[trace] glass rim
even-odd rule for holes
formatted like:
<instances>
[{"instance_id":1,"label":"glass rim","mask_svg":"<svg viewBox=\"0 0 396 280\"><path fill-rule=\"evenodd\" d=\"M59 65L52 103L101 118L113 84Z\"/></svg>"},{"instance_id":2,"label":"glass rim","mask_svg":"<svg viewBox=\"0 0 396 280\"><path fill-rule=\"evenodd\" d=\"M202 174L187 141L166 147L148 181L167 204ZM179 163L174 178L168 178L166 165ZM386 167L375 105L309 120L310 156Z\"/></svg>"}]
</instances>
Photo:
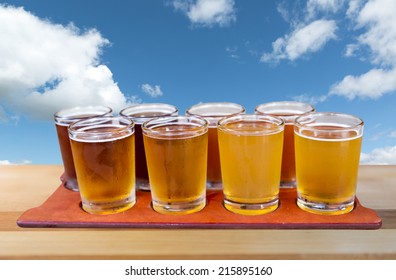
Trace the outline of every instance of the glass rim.
<instances>
[{"instance_id":1,"label":"glass rim","mask_svg":"<svg viewBox=\"0 0 396 280\"><path fill-rule=\"evenodd\" d=\"M206 119L196 116L177 115L179 116L173 116L159 117L151 119L147 121L142 124L142 131L143 135L150 137L162 139L179 138L184 139L199 136L207 132L209 123ZM170 125L176 125L183 126L186 128L179 130L171 131L173 130L163 131L157 131L154 129L161 127ZM187 126L189 127L187 130Z\"/></svg>"},{"instance_id":2,"label":"glass rim","mask_svg":"<svg viewBox=\"0 0 396 280\"><path fill-rule=\"evenodd\" d=\"M316 111L315 107L310 103L295 101L275 101L273 102L263 103L256 106L254 110L255 113L259 114L276 115L280 117L285 119L290 118L294 118L308 113L312 113ZM266 107L267 111L262 110Z\"/></svg>"},{"instance_id":3,"label":"glass rim","mask_svg":"<svg viewBox=\"0 0 396 280\"><path fill-rule=\"evenodd\" d=\"M103 117L112 114L113 110L109 106L101 105L89 105L87 106L78 106L62 109L54 113L54 119L56 124L63 125L69 125L74 122L94 117ZM88 114L85 117L84 114Z\"/></svg>"},{"instance_id":4,"label":"glass rim","mask_svg":"<svg viewBox=\"0 0 396 280\"><path fill-rule=\"evenodd\" d=\"M305 114L298 117L294 120L295 129L299 129L299 128L307 130L316 131L323 131L330 132L328 131L336 132L349 131L363 128L365 122L361 118L351 114L342 113L334 112L315 112L313 113ZM338 123L327 121L322 121L317 123L315 122L317 117L338 118L342 118L352 120L356 123L352 124L349 124L337 122ZM326 126L328 129L320 129L320 126ZM334 126L334 129L329 128L327 127ZM312 125L315 123L316 125Z\"/></svg>"},{"instance_id":5,"label":"glass rim","mask_svg":"<svg viewBox=\"0 0 396 280\"><path fill-rule=\"evenodd\" d=\"M93 117L80 120L73 122L68 128L69 139L80 142L105 142L124 138L129 136L134 133L134 127L135 123L130 119L120 116L106 116L102 117ZM97 128L105 128L104 131Z\"/></svg>"},{"instance_id":6,"label":"glass rim","mask_svg":"<svg viewBox=\"0 0 396 280\"><path fill-rule=\"evenodd\" d=\"M246 112L246 110L244 106L237 103L229 102L206 102L204 103L199 103L191 106L186 110L186 114L192 116L198 116L204 118L215 118L217 119L233 115L242 114ZM225 107L238 109L238 111L229 113L210 113L204 114L206 113L192 112L195 110L203 108L212 108L210 107L217 108Z\"/></svg>"},{"instance_id":7,"label":"glass rim","mask_svg":"<svg viewBox=\"0 0 396 280\"><path fill-rule=\"evenodd\" d=\"M119 113L121 116L133 119L135 122L140 124L153 118L160 117L173 116L177 114L178 114L179 110L178 109L175 105L164 103L137 103L122 109ZM157 107L162 107L165 113L151 117L137 117L133 116L129 113L128 112L133 110L136 109L136 113L138 112L142 112L152 109L159 108ZM141 108L144 110L139 110L137 110ZM165 109L170 109L168 110L165 111Z\"/></svg>"},{"instance_id":8,"label":"glass rim","mask_svg":"<svg viewBox=\"0 0 396 280\"><path fill-rule=\"evenodd\" d=\"M285 122L282 118L274 116L269 115L251 114L240 114L242 115L237 115L223 118L219 120L217 124L217 128L225 132L232 133L232 134L249 135L253 136L260 135L268 135L284 131ZM238 121L242 121L248 123L256 121L271 123L277 126L274 128L268 128L268 127L257 130L253 132L252 131L244 132L240 130L232 129L225 127L226 124L238 122Z\"/></svg>"}]
</instances>

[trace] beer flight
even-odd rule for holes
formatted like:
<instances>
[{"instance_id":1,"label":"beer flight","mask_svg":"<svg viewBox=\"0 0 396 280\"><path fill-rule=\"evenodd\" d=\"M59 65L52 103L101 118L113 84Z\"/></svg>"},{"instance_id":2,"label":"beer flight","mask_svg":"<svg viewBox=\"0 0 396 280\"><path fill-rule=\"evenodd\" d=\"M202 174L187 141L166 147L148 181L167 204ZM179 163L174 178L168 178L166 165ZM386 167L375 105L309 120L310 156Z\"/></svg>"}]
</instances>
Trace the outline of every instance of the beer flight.
<instances>
[{"instance_id":1,"label":"beer flight","mask_svg":"<svg viewBox=\"0 0 396 280\"><path fill-rule=\"evenodd\" d=\"M104 106L89 106L63 109L53 114L64 167L63 185L71 191L80 192L82 207L87 213L104 215L123 212L133 207L136 202L136 190L151 192L152 207L157 213L179 215L198 212L205 207L207 190L223 191L224 197L223 202L224 208L233 213L243 215L263 215L275 211L279 205L279 193L282 188L295 188L297 193L296 204L304 211L324 215L346 214L353 210L355 198L364 122L359 118L345 113L318 112L309 104L291 101L262 103L256 107L253 114L247 114L243 105L227 102L215 102L194 104L182 115L174 105L158 103L148 103L138 104L125 108L115 115L111 108Z\"/></svg>"}]
</instances>

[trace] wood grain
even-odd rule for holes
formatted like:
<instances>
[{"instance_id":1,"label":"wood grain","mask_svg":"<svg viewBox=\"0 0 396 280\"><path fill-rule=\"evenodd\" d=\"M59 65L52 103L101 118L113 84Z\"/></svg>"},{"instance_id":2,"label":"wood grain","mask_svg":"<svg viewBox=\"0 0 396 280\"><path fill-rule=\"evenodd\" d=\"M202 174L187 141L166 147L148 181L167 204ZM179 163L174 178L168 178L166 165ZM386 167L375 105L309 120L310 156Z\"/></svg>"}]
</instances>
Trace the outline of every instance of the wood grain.
<instances>
[{"instance_id":1,"label":"wood grain","mask_svg":"<svg viewBox=\"0 0 396 280\"><path fill-rule=\"evenodd\" d=\"M16 219L27 209L41 205L45 200L59 185L59 175L63 170L62 166L20 165L22 166L0 166L0 259L396 259L396 166L361 166L359 174L358 197L362 204L375 210L382 220L382 227L377 230L299 230L239 229L235 230L193 229L87 229L20 228L16 224Z\"/></svg>"}]
</instances>

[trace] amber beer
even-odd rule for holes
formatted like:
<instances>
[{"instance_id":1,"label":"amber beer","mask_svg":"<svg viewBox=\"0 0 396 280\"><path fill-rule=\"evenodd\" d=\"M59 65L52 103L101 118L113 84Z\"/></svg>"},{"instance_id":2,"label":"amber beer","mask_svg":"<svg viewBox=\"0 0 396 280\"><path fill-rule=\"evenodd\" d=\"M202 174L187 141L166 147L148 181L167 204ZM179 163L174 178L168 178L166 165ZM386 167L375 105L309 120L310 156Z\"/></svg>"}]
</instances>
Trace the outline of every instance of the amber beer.
<instances>
[{"instance_id":1,"label":"amber beer","mask_svg":"<svg viewBox=\"0 0 396 280\"><path fill-rule=\"evenodd\" d=\"M71 148L68 133L68 126L64 125L57 124L55 125L59 143L64 169L64 172L61 179L64 181L64 186L68 189L75 191L78 191L78 184L75 169Z\"/></svg>"},{"instance_id":2,"label":"amber beer","mask_svg":"<svg viewBox=\"0 0 396 280\"><path fill-rule=\"evenodd\" d=\"M112 109L108 107L104 106L87 106L85 107L76 107L64 109L59 111L54 114L55 125L59 143L64 169L64 173L62 178L64 181L64 186L68 189L75 191L79 191L78 185L74 163L70 143L68 132L68 127L70 124L79 120L86 119L92 117L106 116L111 115Z\"/></svg>"},{"instance_id":3,"label":"amber beer","mask_svg":"<svg viewBox=\"0 0 396 280\"><path fill-rule=\"evenodd\" d=\"M255 109L255 114L266 114L282 118L285 123L284 134L284 140L282 156L281 180L280 185L283 188L296 186L295 156L294 137L294 120L299 116L303 114L314 112L315 110L312 105L306 103L291 101L281 101L277 102L271 102L258 105Z\"/></svg>"},{"instance_id":4,"label":"amber beer","mask_svg":"<svg viewBox=\"0 0 396 280\"><path fill-rule=\"evenodd\" d=\"M135 157L136 165L135 163L136 173L136 185L139 190L149 191L150 189L149 179L147 167L147 163L145 154L143 136L141 127L143 123L153 118L159 117L170 116L176 116L178 113L178 109L174 106L169 104L157 103L144 103L130 106L120 111L120 115L129 118L133 120L135 124Z\"/></svg>"},{"instance_id":5,"label":"amber beer","mask_svg":"<svg viewBox=\"0 0 396 280\"><path fill-rule=\"evenodd\" d=\"M282 156L281 180L280 187L295 187L296 178L295 169L295 158L294 135L294 128L293 124L285 123L284 136L284 142Z\"/></svg>"},{"instance_id":6,"label":"amber beer","mask_svg":"<svg viewBox=\"0 0 396 280\"><path fill-rule=\"evenodd\" d=\"M206 201L206 196L207 140L207 121L194 117L178 116L180 117L161 118L155 119L143 124L143 134L152 198L152 205L154 210L160 213L167 214L187 214L197 212L204 208Z\"/></svg>"},{"instance_id":7,"label":"amber beer","mask_svg":"<svg viewBox=\"0 0 396 280\"><path fill-rule=\"evenodd\" d=\"M109 214L122 212L132 207L135 203L135 162L134 135L133 122L128 119L117 117L110 117L108 118L94 118L72 124L69 129L71 146L79 184L82 203L82 208L89 213L96 214Z\"/></svg>"},{"instance_id":8,"label":"amber beer","mask_svg":"<svg viewBox=\"0 0 396 280\"><path fill-rule=\"evenodd\" d=\"M222 189L222 180L220 158L218 140L217 123L222 118L245 113L245 108L238 104L227 102L210 102L206 103L200 103L192 106L186 110L186 115L202 117L207 120L209 124L208 133L208 147L207 170L207 189L216 190Z\"/></svg>"},{"instance_id":9,"label":"amber beer","mask_svg":"<svg viewBox=\"0 0 396 280\"><path fill-rule=\"evenodd\" d=\"M219 122L218 131L224 198L224 204L227 209L235 213L247 215L256 215L268 213L277 209L279 201L278 197L279 193L280 183L282 153L284 132L284 123L281 119L270 116L258 115L241 115L224 119Z\"/></svg>"},{"instance_id":10,"label":"amber beer","mask_svg":"<svg viewBox=\"0 0 396 280\"><path fill-rule=\"evenodd\" d=\"M220 189L221 187L219 183L222 181L221 174L221 169L219 152L218 139L218 134L217 127L208 127L208 147L207 170L207 180L210 188L215 189L217 185Z\"/></svg>"},{"instance_id":11,"label":"amber beer","mask_svg":"<svg viewBox=\"0 0 396 280\"><path fill-rule=\"evenodd\" d=\"M362 142L363 122L358 118L352 116L332 113L320 113L309 116L299 118L297 123L295 132L297 183L297 203L300 208L309 212L323 214L333 215L347 213L353 210L356 190L359 162Z\"/></svg>"}]
</instances>

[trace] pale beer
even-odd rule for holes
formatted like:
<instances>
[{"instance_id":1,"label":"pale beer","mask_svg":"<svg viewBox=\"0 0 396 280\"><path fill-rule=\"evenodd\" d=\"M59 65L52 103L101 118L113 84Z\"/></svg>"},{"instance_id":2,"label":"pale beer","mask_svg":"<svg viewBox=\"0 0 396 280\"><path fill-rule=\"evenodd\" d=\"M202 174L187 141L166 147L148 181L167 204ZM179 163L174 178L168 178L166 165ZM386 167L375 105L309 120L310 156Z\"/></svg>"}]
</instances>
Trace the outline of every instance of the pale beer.
<instances>
[{"instance_id":1,"label":"pale beer","mask_svg":"<svg viewBox=\"0 0 396 280\"><path fill-rule=\"evenodd\" d=\"M268 213L277 209L280 183L282 153L284 132L284 126L282 120L269 116L257 116L243 115L224 119L219 122L218 132L224 196L224 204L227 209L236 213L248 215L255 215Z\"/></svg>"},{"instance_id":2,"label":"pale beer","mask_svg":"<svg viewBox=\"0 0 396 280\"><path fill-rule=\"evenodd\" d=\"M297 185L297 203L299 207L307 211L315 213L333 215L347 213L353 210L356 190L360 155L362 142L362 136L363 122L359 119L348 115L328 114L322 113L297 119L299 123L297 124L295 132L296 163Z\"/></svg>"}]
</instances>

